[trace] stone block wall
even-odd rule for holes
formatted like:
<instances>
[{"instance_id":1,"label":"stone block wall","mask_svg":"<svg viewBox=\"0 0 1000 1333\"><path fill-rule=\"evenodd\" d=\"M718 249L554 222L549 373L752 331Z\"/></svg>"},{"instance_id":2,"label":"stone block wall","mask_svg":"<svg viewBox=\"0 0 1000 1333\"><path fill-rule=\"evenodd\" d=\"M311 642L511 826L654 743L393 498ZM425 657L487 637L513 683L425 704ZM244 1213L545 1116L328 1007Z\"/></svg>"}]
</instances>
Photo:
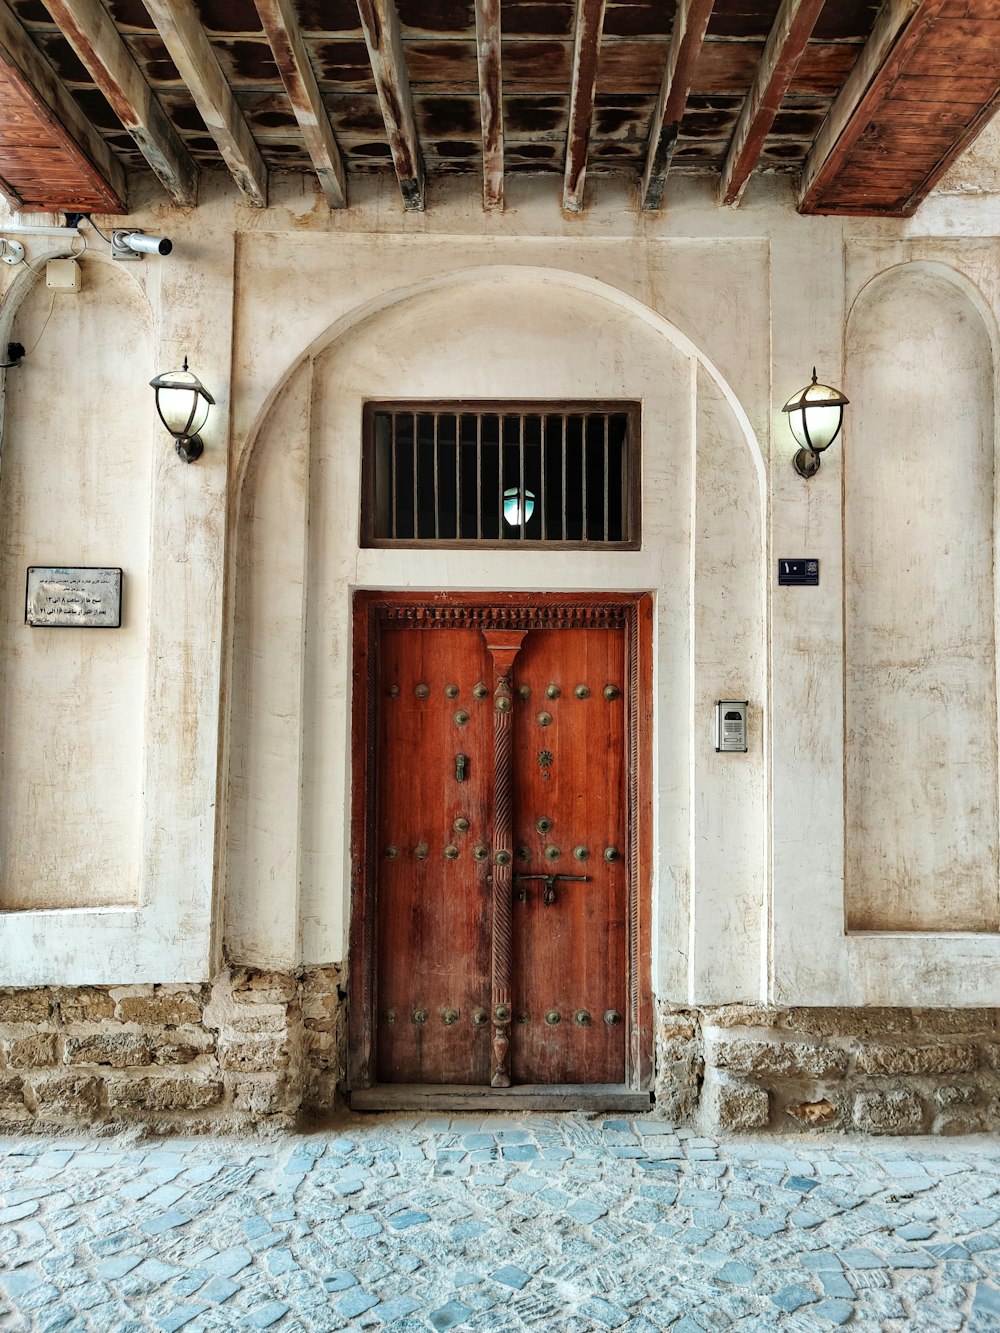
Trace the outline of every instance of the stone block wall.
<instances>
[{"instance_id":1,"label":"stone block wall","mask_svg":"<svg viewBox=\"0 0 1000 1333\"><path fill-rule=\"evenodd\" d=\"M0 1127L46 1128L83 1123L144 1124L163 1132L293 1125L299 1112L332 1107L344 1070L344 1018L341 968L332 966L291 973L229 968L208 984L0 990Z\"/></svg>"},{"instance_id":2,"label":"stone block wall","mask_svg":"<svg viewBox=\"0 0 1000 1333\"><path fill-rule=\"evenodd\" d=\"M656 1074L655 1105L658 1112L676 1125L691 1120L698 1110L704 1078L704 1048L698 1011L674 1008L668 1005L659 1005L657 1015L655 1061Z\"/></svg>"},{"instance_id":3,"label":"stone block wall","mask_svg":"<svg viewBox=\"0 0 1000 1333\"><path fill-rule=\"evenodd\" d=\"M293 1127L301 1113L328 1111L344 1088L346 1034L343 971L338 965L290 973L231 967L207 984L0 989L0 1129L141 1124L161 1132ZM656 1113L675 1123L696 1122L712 1132L827 1130L883 1134L956 1134L1000 1129L1000 1010L936 1010L804 1008L785 1009L740 1005L693 1009L660 1004L657 1025Z\"/></svg>"},{"instance_id":4,"label":"stone block wall","mask_svg":"<svg viewBox=\"0 0 1000 1333\"><path fill-rule=\"evenodd\" d=\"M829 1129L874 1134L958 1134L1000 1129L1000 1011L989 1009L918 1010L912 1009L774 1008L736 1005L694 1011L660 1006L656 1105L696 1117L705 1128L717 1131L784 1131Z\"/></svg>"}]
</instances>

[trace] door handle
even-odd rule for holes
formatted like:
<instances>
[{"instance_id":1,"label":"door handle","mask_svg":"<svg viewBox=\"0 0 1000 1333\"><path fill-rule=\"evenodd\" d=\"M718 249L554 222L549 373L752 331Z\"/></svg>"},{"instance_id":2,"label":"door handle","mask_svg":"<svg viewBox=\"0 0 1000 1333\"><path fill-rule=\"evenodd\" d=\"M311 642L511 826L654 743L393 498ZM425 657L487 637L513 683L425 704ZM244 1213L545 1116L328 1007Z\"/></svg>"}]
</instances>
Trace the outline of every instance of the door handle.
<instances>
[{"instance_id":1,"label":"door handle","mask_svg":"<svg viewBox=\"0 0 1000 1333\"><path fill-rule=\"evenodd\" d=\"M455 755L455 780L463 783L466 779L466 771L468 759L465 754L460 753Z\"/></svg>"},{"instance_id":2,"label":"door handle","mask_svg":"<svg viewBox=\"0 0 1000 1333\"><path fill-rule=\"evenodd\" d=\"M583 875L570 875L555 873L553 874L515 874L513 877L515 881L524 881L533 880L544 881L543 905L547 907L554 904L556 900L555 889L555 884L557 880L573 882L589 882L590 877ZM520 901L526 901L526 894L522 891L518 896Z\"/></svg>"}]
</instances>

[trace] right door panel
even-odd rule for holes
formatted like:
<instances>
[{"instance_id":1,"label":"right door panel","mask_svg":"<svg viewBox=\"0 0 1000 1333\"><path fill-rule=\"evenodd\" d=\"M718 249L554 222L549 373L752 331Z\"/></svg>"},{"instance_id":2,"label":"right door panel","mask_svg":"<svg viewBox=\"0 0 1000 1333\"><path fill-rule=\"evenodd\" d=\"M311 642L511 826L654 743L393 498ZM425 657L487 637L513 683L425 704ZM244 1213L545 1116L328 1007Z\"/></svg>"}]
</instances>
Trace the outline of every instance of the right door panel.
<instances>
[{"instance_id":1,"label":"right door panel","mask_svg":"<svg viewBox=\"0 0 1000 1333\"><path fill-rule=\"evenodd\" d=\"M625 1082L627 873L626 633L624 627L533 630L526 636L513 668L515 706L513 784L514 880L512 986L514 1019L511 1048L513 1082L534 1084L621 1083Z\"/></svg>"}]
</instances>

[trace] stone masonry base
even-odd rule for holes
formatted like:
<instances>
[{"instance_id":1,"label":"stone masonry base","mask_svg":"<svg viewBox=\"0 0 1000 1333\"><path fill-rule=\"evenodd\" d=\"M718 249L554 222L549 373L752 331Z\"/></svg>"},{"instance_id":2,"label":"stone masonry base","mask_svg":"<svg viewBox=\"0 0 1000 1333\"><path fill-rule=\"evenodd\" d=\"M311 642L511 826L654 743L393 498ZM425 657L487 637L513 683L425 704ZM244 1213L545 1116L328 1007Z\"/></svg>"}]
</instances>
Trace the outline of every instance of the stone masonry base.
<instances>
[{"instance_id":1,"label":"stone masonry base","mask_svg":"<svg viewBox=\"0 0 1000 1333\"><path fill-rule=\"evenodd\" d=\"M265 1125L292 1128L300 1110L331 1106L342 1075L343 1007L339 966L306 969L296 974L232 968L205 985L148 985L0 990L0 1127L46 1128L84 1123L114 1126L141 1124L162 1132L237 1129Z\"/></svg>"},{"instance_id":2,"label":"stone masonry base","mask_svg":"<svg viewBox=\"0 0 1000 1333\"><path fill-rule=\"evenodd\" d=\"M759 1131L834 1130L893 1135L972 1133L1000 1129L1000 1011L992 1009L793 1008L785 1009L738 1005L692 1010L663 1005L659 1010L657 1105L669 1118L696 1120L709 1131Z\"/></svg>"},{"instance_id":3,"label":"stone masonry base","mask_svg":"<svg viewBox=\"0 0 1000 1333\"><path fill-rule=\"evenodd\" d=\"M232 967L205 985L150 985L0 989L0 1129L142 1125L158 1132L292 1128L300 1114L329 1110L344 1087L346 1032L342 968L334 965L287 973ZM1000 1129L1000 1011L989 1009L912 1010L908 1009L776 1008L742 1005L695 1009L658 1005L655 1114L675 1123L696 1123L709 1132L857 1131L868 1134L961 1134Z\"/></svg>"}]
</instances>

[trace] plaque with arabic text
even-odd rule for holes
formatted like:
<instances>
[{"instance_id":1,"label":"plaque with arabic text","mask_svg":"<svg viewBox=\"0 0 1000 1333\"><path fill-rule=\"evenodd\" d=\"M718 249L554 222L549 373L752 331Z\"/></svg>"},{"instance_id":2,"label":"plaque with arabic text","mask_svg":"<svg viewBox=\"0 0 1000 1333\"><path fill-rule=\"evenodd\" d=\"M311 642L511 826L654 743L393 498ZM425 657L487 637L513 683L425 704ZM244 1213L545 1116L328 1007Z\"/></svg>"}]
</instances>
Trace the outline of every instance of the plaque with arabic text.
<instances>
[{"instance_id":1,"label":"plaque with arabic text","mask_svg":"<svg viewBox=\"0 0 1000 1333\"><path fill-rule=\"evenodd\" d=\"M121 626L122 569L97 567L28 567L27 578L25 621L27 625L34 627L117 628Z\"/></svg>"}]
</instances>

